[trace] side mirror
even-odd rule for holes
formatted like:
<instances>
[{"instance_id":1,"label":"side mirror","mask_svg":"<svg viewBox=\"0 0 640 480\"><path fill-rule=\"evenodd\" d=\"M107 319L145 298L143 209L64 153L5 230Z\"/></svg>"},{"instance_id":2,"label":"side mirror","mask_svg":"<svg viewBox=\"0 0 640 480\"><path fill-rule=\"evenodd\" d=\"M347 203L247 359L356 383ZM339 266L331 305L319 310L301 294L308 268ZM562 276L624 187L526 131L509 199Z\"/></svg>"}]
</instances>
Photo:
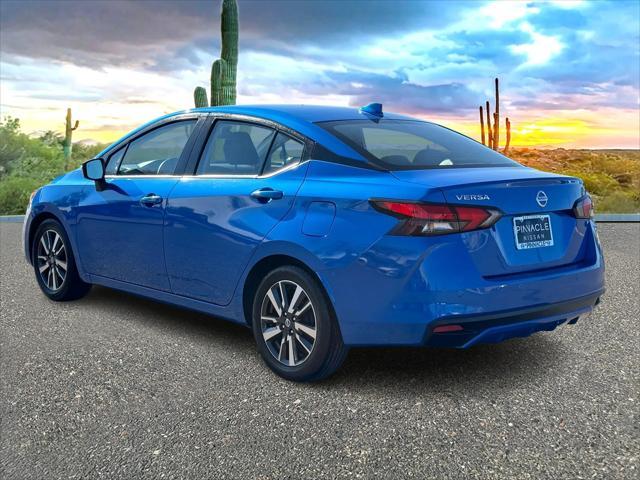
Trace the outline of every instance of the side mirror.
<instances>
[{"instance_id":1,"label":"side mirror","mask_svg":"<svg viewBox=\"0 0 640 480\"><path fill-rule=\"evenodd\" d=\"M105 171L104 160L101 158L95 158L90 160L89 160L82 164L82 168L83 176L89 180L93 180L96 184L96 190L101 191L105 183L104 176L105 178Z\"/></svg>"}]
</instances>

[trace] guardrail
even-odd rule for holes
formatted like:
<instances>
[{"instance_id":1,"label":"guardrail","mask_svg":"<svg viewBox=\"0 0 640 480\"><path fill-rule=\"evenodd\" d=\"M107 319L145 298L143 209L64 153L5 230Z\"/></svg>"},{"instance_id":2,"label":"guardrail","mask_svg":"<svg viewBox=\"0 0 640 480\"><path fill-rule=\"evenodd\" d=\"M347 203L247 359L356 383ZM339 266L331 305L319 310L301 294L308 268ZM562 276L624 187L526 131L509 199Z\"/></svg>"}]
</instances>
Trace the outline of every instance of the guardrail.
<instances>
[{"instance_id":1,"label":"guardrail","mask_svg":"<svg viewBox=\"0 0 640 480\"><path fill-rule=\"evenodd\" d=\"M604 213L602 214L596 214L595 219L597 223L633 223L640 222L640 213L630 214L612 214ZM0 222L9 223L22 223L25 215L7 215L5 216L0 216Z\"/></svg>"}]
</instances>

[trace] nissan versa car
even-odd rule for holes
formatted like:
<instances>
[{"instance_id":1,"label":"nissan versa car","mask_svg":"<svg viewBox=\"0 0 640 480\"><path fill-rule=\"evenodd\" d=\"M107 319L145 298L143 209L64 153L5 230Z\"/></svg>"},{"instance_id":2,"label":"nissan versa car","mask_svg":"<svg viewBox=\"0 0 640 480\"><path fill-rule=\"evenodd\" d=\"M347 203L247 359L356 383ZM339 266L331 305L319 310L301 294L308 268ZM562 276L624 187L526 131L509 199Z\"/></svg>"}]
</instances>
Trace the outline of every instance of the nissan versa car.
<instances>
[{"instance_id":1,"label":"nissan versa car","mask_svg":"<svg viewBox=\"0 0 640 480\"><path fill-rule=\"evenodd\" d=\"M319 380L337 370L352 346L429 346L465 348L573 324L596 305L604 291L604 262L594 223L592 202L580 179L529 169L465 136L435 124L384 112L378 103L360 109L311 106L236 106L198 109L163 116L130 133L78 169L60 177L33 193L24 224L24 247L40 288L51 300L62 301L83 297L94 283L215 315L250 327L266 364L280 376L297 381Z\"/></svg>"}]
</instances>

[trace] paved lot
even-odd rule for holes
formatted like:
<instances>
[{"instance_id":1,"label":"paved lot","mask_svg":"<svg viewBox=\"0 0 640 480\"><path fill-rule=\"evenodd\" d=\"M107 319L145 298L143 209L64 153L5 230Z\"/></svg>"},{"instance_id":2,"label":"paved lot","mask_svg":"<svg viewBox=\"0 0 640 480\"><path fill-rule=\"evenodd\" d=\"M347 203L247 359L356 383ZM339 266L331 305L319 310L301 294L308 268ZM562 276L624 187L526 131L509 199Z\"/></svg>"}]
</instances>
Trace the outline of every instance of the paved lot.
<instances>
[{"instance_id":1,"label":"paved lot","mask_svg":"<svg viewBox=\"0 0 640 480\"><path fill-rule=\"evenodd\" d=\"M248 330L200 314L187 312L99 287L82 301L56 305L42 296L19 248L20 224L0 225L1 272L0 367L0 478L9 479L99 478L386 478L464 477L553 478L638 478L640 444L639 413L640 226L629 224L601 224L600 233L607 255L608 293L596 314L570 328L466 351L413 349L354 350L337 376L317 385L298 385L278 379L261 364Z\"/></svg>"}]
</instances>

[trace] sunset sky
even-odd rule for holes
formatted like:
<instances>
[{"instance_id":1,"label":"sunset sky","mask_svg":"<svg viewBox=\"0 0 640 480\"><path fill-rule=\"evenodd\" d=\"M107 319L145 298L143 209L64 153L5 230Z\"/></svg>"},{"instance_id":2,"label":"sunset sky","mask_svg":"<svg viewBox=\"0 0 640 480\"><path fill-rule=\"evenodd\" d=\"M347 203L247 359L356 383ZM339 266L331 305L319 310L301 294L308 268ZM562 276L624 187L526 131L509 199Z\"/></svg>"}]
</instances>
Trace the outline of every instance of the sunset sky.
<instances>
[{"instance_id":1,"label":"sunset sky","mask_svg":"<svg viewBox=\"0 0 640 480\"><path fill-rule=\"evenodd\" d=\"M415 115L479 137L478 105L493 98L493 77L501 78L501 114L510 116L515 145L599 148L640 148L640 1L469 1L258 1L238 0L240 17L240 55L238 79L238 103L297 103L359 106L377 100L388 110ZM208 87L211 62L219 56L219 1L22 1L1 0L0 5L0 115L18 117L27 132L62 129L66 107L72 107L74 119L81 120L73 140L112 141L139 124L163 114L193 106L193 88L199 85Z\"/></svg>"}]
</instances>

